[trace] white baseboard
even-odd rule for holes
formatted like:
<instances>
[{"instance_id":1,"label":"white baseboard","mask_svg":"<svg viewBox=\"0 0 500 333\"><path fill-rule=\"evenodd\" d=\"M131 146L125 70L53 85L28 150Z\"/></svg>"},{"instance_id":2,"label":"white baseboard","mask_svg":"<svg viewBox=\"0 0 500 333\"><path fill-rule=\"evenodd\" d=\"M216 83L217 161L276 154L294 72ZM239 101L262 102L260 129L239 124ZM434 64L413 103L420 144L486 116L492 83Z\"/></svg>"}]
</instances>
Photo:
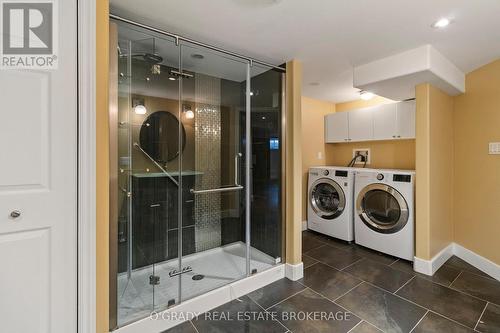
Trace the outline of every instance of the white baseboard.
<instances>
[{"instance_id":1,"label":"white baseboard","mask_svg":"<svg viewBox=\"0 0 500 333\"><path fill-rule=\"evenodd\" d=\"M285 265L281 264L267 270L206 293L192 299L185 301L174 307L157 313L153 316L138 321L113 331L113 333L138 333L149 332L153 333L162 332L175 326L185 321L193 318L193 316L206 312L269 284L285 277Z\"/></svg>"},{"instance_id":2,"label":"white baseboard","mask_svg":"<svg viewBox=\"0 0 500 333\"><path fill-rule=\"evenodd\" d=\"M308 229L307 225L307 221L306 220L302 222L302 231L304 231Z\"/></svg>"},{"instance_id":3,"label":"white baseboard","mask_svg":"<svg viewBox=\"0 0 500 333\"><path fill-rule=\"evenodd\" d=\"M415 271L424 274L432 276L452 255L456 256L498 280L500 280L500 265L497 264L456 243L450 243L450 244L433 257L431 260L427 260L416 257L415 256L413 266Z\"/></svg>"},{"instance_id":4,"label":"white baseboard","mask_svg":"<svg viewBox=\"0 0 500 333\"><path fill-rule=\"evenodd\" d=\"M285 277L289 279L289 280L296 281L302 278L303 278L303 264L302 262L294 265L290 264L285 264Z\"/></svg>"},{"instance_id":5,"label":"white baseboard","mask_svg":"<svg viewBox=\"0 0 500 333\"><path fill-rule=\"evenodd\" d=\"M497 264L456 243L454 243L454 253L455 255L468 263L498 280L500 280L500 265Z\"/></svg>"},{"instance_id":6,"label":"white baseboard","mask_svg":"<svg viewBox=\"0 0 500 333\"><path fill-rule=\"evenodd\" d=\"M415 256L414 259L413 267L415 271L427 275L432 276L454 253L454 243L451 243L443 249L430 260L421 259Z\"/></svg>"}]
</instances>

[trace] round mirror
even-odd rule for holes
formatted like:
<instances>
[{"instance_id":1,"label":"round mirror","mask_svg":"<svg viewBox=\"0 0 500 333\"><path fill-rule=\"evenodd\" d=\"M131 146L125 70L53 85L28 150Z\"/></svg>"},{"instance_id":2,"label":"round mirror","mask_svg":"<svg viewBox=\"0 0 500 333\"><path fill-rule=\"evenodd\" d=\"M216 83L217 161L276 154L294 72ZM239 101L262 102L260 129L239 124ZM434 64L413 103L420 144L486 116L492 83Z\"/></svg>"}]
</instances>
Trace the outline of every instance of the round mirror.
<instances>
[{"instance_id":1,"label":"round mirror","mask_svg":"<svg viewBox=\"0 0 500 333\"><path fill-rule=\"evenodd\" d=\"M156 111L147 117L143 123L140 130L140 144L143 150L153 158L157 162L162 165L176 158L179 154L179 137L178 130L179 122L176 116L169 112L165 111ZM183 125L181 122L182 130L182 149L183 151L186 143L186 133Z\"/></svg>"}]
</instances>

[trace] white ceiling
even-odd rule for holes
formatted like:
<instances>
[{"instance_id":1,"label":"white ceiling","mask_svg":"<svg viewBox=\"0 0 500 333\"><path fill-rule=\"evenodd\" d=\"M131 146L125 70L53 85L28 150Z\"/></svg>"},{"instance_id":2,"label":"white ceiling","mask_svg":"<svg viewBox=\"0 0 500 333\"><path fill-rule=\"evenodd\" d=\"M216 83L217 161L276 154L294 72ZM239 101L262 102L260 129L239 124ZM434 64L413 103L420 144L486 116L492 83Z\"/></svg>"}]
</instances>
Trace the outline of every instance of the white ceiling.
<instances>
[{"instance_id":1,"label":"white ceiling","mask_svg":"<svg viewBox=\"0 0 500 333\"><path fill-rule=\"evenodd\" d=\"M359 97L357 90L352 87L352 67L426 44L431 44L465 73L500 57L500 0L492 0L209 0L111 0L112 12L140 22L276 64L295 58L303 61L303 94L310 97L338 102L353 100ZM431 24L441 17L450 17L454 22L444 30L431 29ZM317 81L320 85L310 85Z\"/></svg>"}]
</instances>

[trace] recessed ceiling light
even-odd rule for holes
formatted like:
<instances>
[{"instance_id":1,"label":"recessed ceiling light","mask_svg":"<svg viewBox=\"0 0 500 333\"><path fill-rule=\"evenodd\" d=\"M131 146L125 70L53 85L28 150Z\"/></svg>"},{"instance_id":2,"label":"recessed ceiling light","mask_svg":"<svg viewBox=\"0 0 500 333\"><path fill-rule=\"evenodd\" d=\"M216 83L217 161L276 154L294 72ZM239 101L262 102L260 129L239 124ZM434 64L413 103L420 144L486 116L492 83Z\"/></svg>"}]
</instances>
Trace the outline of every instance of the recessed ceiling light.
<instances>
[{"instance_id":1,"label":"recessed ceiling light","mask_svg":"<svg viewBox=\"0 0 500 333\"><path fill-rule=\"evenodd\" d=\"M204 59L204 56L201 54L191 54L191 56L193 59L197 59L199 60Z\"/></svg>"},{"instance_id":2,"label":"recessed ceiling light","mask_svg":"<svg viewBox=\"0 0 500 333\"><path fill-rule=\"evenodd\" d=\"M321 84L318 82L312 82L308 84L311 86L318 86Z\"/></svg>"},{"instance_id":3,"label":"recessed ceiling light","mask_svg":"<svg viewBox=\"0 0 500 333\"><path fill-rule=\"evenodd\" d=\"M169 80L174 81L177 79L174 77L169 77Z\"/></svg>"},{"instance_id":4,"label":"recessed ceiling light","mask_svg":"<svg viewBox=\"0 0 500 333\"><path fill-rule=\"evenodd\" d=\"M266 120L266 117L264 116L263 115L262 120Z\"/></svg>"},{"instance_id":5,"label":"recessed ceiling light","mask_svg":"<svg viewBox=\"0 0 500 333\"><path fill-rule=\"evenodd\" d=\"M448 26L451 22L448 18L441 18L433 24L432 27L440 29L440 28L444 28Z\"/></svg>"},{"instance_id":6,"label":"recessed ceiling light","mask_svg":"<svg viewBox=\"0 0 500 333\"><path fill-rule=\"evenodd\" d=\"M369 100L373 98L376 95L371 92L365 91L360 91L360 98L363 100Z\"/></svg>"}]
</instances>

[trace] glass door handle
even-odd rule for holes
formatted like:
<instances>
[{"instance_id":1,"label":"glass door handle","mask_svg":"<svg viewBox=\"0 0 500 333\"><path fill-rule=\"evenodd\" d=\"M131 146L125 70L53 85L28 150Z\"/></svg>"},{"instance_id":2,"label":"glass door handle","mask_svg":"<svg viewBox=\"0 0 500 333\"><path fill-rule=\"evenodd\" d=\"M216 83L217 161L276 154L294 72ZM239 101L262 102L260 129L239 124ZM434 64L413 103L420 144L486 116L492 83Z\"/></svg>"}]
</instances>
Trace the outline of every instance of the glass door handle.
<instances>
[{"instance_id":1,"label":"glass door handle","mask_svg":"<svg viewBox=\"0 0 500 333\"><path fill-rule=\"evenodd\" d=\"M242 155L242 153L237 153L235 156L235 165L234 184L237 186L239 186L239 159Z\"/></svg>"},{"instance_id":2,"label":"glass door handle","mask_svg":"<svg viewBox=\"0 0 500 333\"><path fill-rule=\"evenodd\" d=\"M237 153L234 160L235 164L234 184L233 186L229 186L211 189L201 190L190 189L190 193L194 194L215 193L234 191L238 191L244 189L244 187L240 185L239 184L239 179L238 175L239 167L239 159L242 155L241 153Z\"/></svg>"},{"instance_id":3,"label":"glass door handle","mask_svg":"<svg viewBox=\"0 0 500 333\"><path fill-rule=\"evenodd\" d=\"M195 194L215 193L226 192L234 191L238 191L244 189L244 187L240 185L236 185L236 186L225 187L215 188L214 189L198 190L190 189L190 193Z\"/></svg>"}]
</instances>

